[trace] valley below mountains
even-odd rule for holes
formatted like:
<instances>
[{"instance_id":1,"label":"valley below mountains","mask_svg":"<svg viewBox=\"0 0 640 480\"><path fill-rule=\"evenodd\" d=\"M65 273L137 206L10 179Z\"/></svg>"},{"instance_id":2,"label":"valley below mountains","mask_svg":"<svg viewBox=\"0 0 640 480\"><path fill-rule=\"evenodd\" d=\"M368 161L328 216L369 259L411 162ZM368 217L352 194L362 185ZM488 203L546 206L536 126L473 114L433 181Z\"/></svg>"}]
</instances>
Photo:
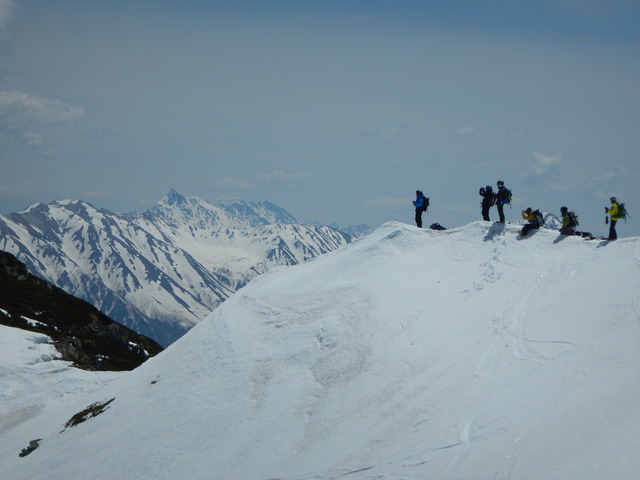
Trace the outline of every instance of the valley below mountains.
<instances>
[{"instance_id":1,"label":"valley below mountains","mask_svg":"<svg viewBox=\"0 0 640 480\"><path fill-rule=\"evenodd\" d=\"M172 343L207 316L214 309L255 277L275 266L287 266L302 263L346 245L353 239L350 235L330 226L304 225L283 209L269 202L251 202L237 199L213 205L198 198L185 196L172 189L160 202L140 213L120 214L101 209L78 199L35 204L20 212L0 215L0 249L15 255L34 274L75 296L95 305L98 309L118 322L166 346Z\"/></svg>"}]
</instances>

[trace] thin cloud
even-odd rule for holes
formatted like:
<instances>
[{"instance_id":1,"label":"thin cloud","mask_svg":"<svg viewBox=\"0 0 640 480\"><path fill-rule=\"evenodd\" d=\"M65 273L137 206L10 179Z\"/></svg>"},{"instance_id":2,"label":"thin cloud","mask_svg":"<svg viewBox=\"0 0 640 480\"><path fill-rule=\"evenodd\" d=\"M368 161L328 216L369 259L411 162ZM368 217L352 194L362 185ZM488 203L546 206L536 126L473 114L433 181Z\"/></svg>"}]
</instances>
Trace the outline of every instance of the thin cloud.
<instances>
[{"instance_id":1,"label":"thin cloud","mask_svg":"<svg viewBox=\"0 0 640 480\"><path fill-rule=\"evenodd\" d=\"M380 198L372 199L364 203L367 207L382 208L394 208L406 207L407 205L411 205L411 201L407 198L403 198L388 196Z\"/></svg>"},{"instance_id":2,"label":"thin cloud","mask_svg":"<svg viewBox=\"0 0 640 480\"><path fill-rule=\"evenodd\" d=\"M536 150L533 154L538 170L542 173L548 169L548 167L552 165L561 161L563 157L559 154L553 155L546 155Z\"/></svg>"},{"instance_id":3,"label":"thin cloud","mask_svg":"<svg viewBox=\"0 0 640 480\"><path fill-rule=\"evenodd\" d=\"M609 204L609 200L611 197L617 195L612 191L614 190L601 190L594 193L594 198L601 200L605 202L605 206L610 206Z\"/></svg>"},{"instance_id":4,"label":"thin cloud","mask_svg":"<svg viewBox=\"0 0 640 480\"><path fill-rule=\"evenodd\" d=\"M217 187L238 188L249 190L254 190L255 186L249 182L239 181L232 177L227 177L217 181L213 185Z\"/></svg>"},{"instance_id":5,"label":"thin cloud","mask_svg":"<svg viewBox=\"0 0 640 480\"><path fill-rule=\"evenodd\" d=\"M37 132L31 131L26 131L21 133L19 137L21 142L23 146L36 152L41 155L46 156L50 156L56 153L54 149L48 146L45 141L45 137L41 134Z\"/></svg>"},{"instance_id":6,"label":"thin cloud","mask_svg":"<svg viewBox=\"0 0 640 480\"><path fill-rule=\"evenodd\" d=\"M593 182L596 184L604 183L609 182L609 181L617 176L617 174L612 172L608 172L601 175L597 176L593 178Z\"/></svg>"},{"instance_id":7,"label":"thin cloud","mask_svg":"<svg viewBox=\"0 0 640 480\"><path fill-rule=\"evenodd\" d=\"M580 186L573 182L555 182L548 185L549 190L559 192L570 192L579 190Z\"/></svg>"},{"instance_id":8,"label":"thin cloud","mask_svg":"<svg viewBox=\"0 0 640 480\"><path fill-rule=\"evenodd\" d=\"M377 132L377 136L382 139L388 140L401 135L407 134L413 130L409 126L402 124L386 124L379 128Z\"/></svg>"},{"instance_id":9,"label":"thin cloud","mask_svg":"<svg viewBox=\"0 0 640 480\"><path fill-rule=\"evenodd\" d=\"M13 0L0 0L0 33L5 31L8 25L10 19L16 6L16 2Z\"/></svg>"},{"instance_id":10,"label":"thin cloud","mask_svg":"<svg viewBox=\"0 0 640 480\"><path fill-rule=\"evenodd\" d=\"M27 132L23 134L23 140L25 145L29 147L37 149L43 146L44 144L43 136L39 133L35 132Z\"/></svg>"},{"instance_id":11,"label":"thin cloud","mask_svg":"<svg viewBox=\"0 0 640 480\"><path fill-rule=\"evenodd\" d=\"M34 121L45 123L52 123L65 122L79 120L84 116L86 110L81 106L71 105L58 100L44 98L37 95L24 93L17 91L0 91L0 118L10 119L17 122Z\"/></svg>"},{"instance_id":12,"label":"thin cloud","mask_svg":"<svg viewBox=\"0 0 640 480\"><path fill-rule=\"evenodd\" d=\"M14 184L10 184L0 185L0 196L13 196L27 192L34 188L34 184L31 182L25 182L27 183Z\"/></svg>"},{"instance_id":13,"label":"thin cloud","mask_svg":"<svg viewBox=\"0 0 640 480\"><path fill-rule=\"evenodd\" d=\"M280 181L284 182L296 180L309 177L311 175L306 172L287 172L284 170L281 169L270 172L262 173L257 173L254 178L270 181Z\"/></svg>"},{"instance_id":14,"label":"thin cloud","mask_svg":"<svg viewBox=\"0 0 640 480\"><path fill-rule=\"evenodd\" d=\"M469 136L474 134L475 132L475 127L467 126L463 126L465 127L460 127L457 131L457 135L460 136Z\"/></svg>"},{"instance_id":15,"label":"thin cloud","mask_svg":"<svg viewBox=\"0 0 640 480\"><path fill-rule=\"evenodd\" d=\"M522 176L523 181L531 183L549 179L553 174L555 165L562 161L562 155L558 154L552 155L547 155L535 150L533 153L533 161L530 163L528 171Z\"/></svg>"}]
</instances>

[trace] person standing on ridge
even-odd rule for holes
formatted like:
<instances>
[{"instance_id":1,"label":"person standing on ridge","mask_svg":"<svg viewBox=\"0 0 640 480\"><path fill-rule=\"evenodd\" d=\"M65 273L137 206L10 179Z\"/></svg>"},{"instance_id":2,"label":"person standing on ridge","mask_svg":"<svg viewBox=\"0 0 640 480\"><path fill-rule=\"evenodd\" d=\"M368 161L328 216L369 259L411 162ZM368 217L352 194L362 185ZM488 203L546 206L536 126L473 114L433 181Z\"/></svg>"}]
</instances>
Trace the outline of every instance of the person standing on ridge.
<instances>
[{"instance_id":1,"label":"person standing on ridge","mask_svg":"<svg viewBox=\"0 0 640 480\"><path fill-rule=\"evenodd\" d=\"M501 180L497 181L498 191L496 194L496 203L499 215L499 223L505 223L504 209L504 205L510 204L511 200L511 191L505 187L504 182Z\"/></svg>"},{"instance_id":2,"label":"person standing on ridge","mask_svg":"<svg viewBox=\"0 0 640 480\"><path fill-rule=\"evenodd\" d=\"M610 221L610 225L609 234L608 240L612 241L617 240L616 224L620 218L620 209L616 197L610 197L611 204L610 208L605 207L605 212L611 217Z\"/></svg>"},{"instance_id":3,"label":"person standing on ridge","mask_svg":"<svg viewBox=\"0 0 640 480\"><path fill-rule=\"evenodd\" d=\"M479 191L479 195L483 197L481 205L482 205L482 216L484 221L490 221L489 214L490 208L494 205L496 201L496 197L492 188L489 184L485 187L481 187Z\"/></svg>"},{"instance_id":4,"label":"person standing on ridge","mask_svg":"<svg viewBox=\"0 0 640 480\"><path fill-rule=\"evenodd\" d=\"M418 190L416 192L416 200L412 202L415 208L415 218L416 224L418 228L422 228L422 215L427 209L429 205L429 198L425 197L422 191Z\"/></svg>"}]
</instances>

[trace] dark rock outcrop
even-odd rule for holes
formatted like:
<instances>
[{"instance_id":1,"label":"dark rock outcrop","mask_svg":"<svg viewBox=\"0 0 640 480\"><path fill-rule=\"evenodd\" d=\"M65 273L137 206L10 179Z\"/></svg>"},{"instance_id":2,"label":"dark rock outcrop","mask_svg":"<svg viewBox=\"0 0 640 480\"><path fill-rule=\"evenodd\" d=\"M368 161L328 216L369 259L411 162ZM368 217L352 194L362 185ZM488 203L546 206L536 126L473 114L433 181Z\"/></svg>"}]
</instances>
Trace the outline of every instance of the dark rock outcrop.
<instances>
[{"instance_id":1,"label":"dark rock outcrop","mask_svg":"<svg viewBox=\"0 0 640 480\"><path fill-rule=\"evenodd\" d=\"M152 340L129 329L115 322L88 303L70 295L46 281L30 274L24 265L9 253L0 251L0 324L45 334L51 338L62 359L73 362L78 368L89 370L132 370L148 359L162 351L162 347Z\"/></svg>"}]
</instances>

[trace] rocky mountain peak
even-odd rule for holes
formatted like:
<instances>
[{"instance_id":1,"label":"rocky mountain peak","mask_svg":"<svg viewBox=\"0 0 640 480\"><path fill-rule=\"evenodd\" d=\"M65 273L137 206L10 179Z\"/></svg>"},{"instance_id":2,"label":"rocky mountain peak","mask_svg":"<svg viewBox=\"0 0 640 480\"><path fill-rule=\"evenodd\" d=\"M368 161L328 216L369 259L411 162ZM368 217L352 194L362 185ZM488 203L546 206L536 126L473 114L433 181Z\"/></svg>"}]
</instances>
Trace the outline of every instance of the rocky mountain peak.
<instances>
[{"instance_id":1,"label":"rocky mountain peak","mask_svg":"<svg viewBox=\"0 0 640 480\"><path fill-rule=\"evenodd\" d=\"M187 197L180 193L176 190L172 188L164 198L163 202L169 205L181 206L187 204Z\"/></svg>"}]
</instances>

